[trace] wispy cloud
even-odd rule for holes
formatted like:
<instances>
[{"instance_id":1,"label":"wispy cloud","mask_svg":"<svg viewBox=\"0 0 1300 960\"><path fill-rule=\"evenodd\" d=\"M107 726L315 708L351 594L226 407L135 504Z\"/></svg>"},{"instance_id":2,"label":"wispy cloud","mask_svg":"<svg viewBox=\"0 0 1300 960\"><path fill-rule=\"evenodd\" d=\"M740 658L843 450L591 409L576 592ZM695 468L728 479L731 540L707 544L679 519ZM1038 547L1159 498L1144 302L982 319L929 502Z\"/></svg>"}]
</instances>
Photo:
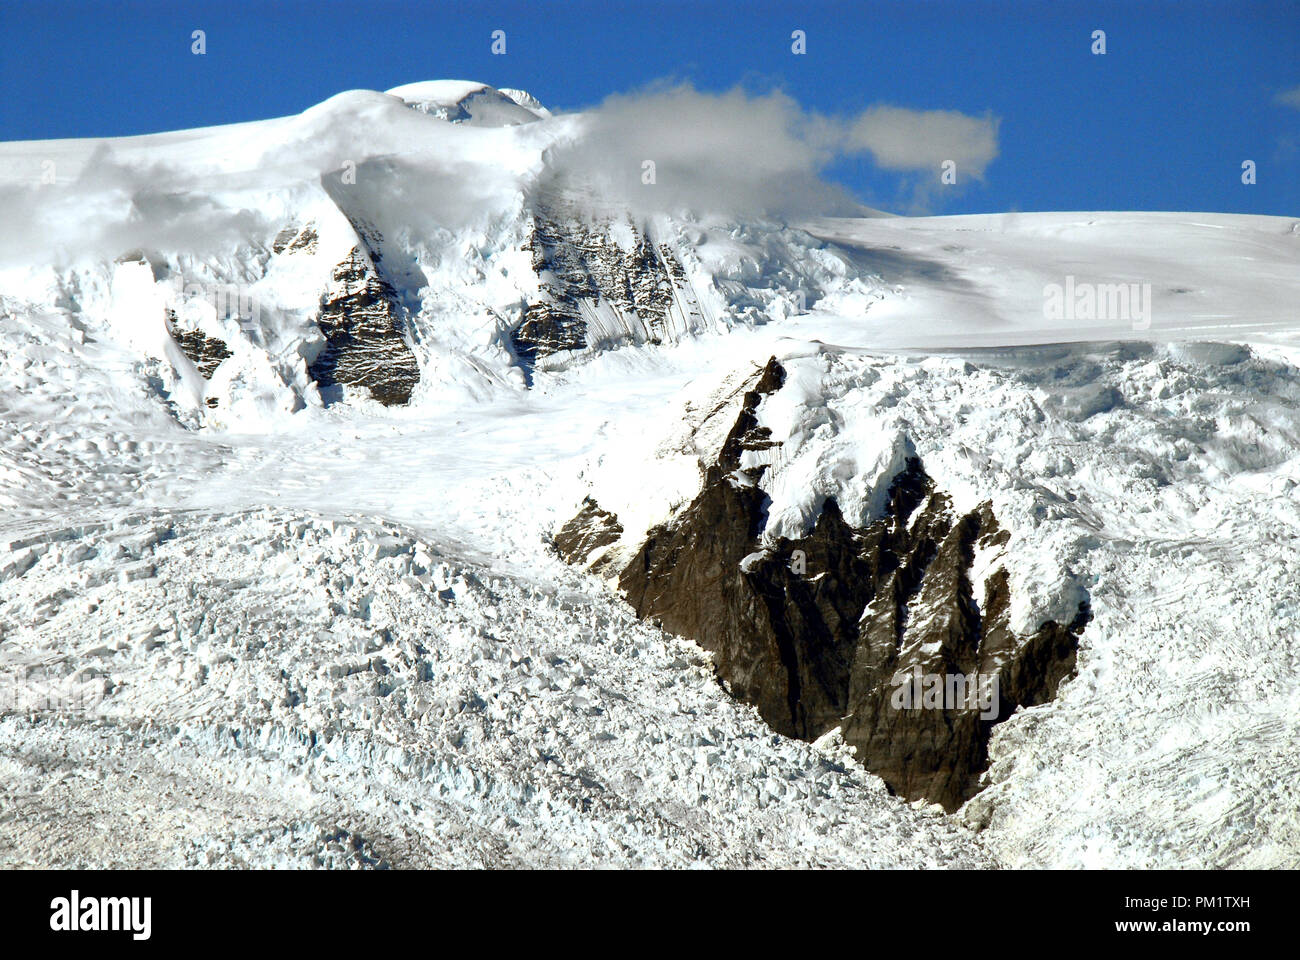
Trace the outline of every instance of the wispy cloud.
<instances>
[{"instance_id":1,"label":"wispy cloud","mask_svg":"<svg viewBox=\"0 0 1300 960\"><path fill-rule=\"evenodd\" d=\"M1275 102L1298 109L1300 109L1300 86L1281 92L1275 97Z\"/></svg>"},{"instance_id":2,"label":"wispy cloud","mask_svg":"<svg viewBox=\"0 0 1300 960\"><path fill-rule=\"evenodd\" d=\"M903 171L938 170L945 161L953 161L961 172L981 179L986 168L998 155L998 119L990 114L979 117L948 110L919 111L889 106L877 106L868 110L853 121L849 134L850 146L870 151L877 165L885 169Z\"/></svg>"},{"instance_id":3,"label":"wispy cloud","mask_svg":"<svg viewBox=\"0 0 1300 960\"><path fill-rule=\"evenodd\" d=\"M227 206L196 188L193 173L160 162L138 165L119 162L108 142L100 142L86 159L75 179L59 180L57 186L0 185L0 209L5 209L6 229L0 236L0 260L10 264L62 265L84 257L110 259L136 249L164 249L201 257L226 255L243 244L273 235L279 224L260 211L239 206Z\"/></svg>"},{"instance_id":4,"label":"wispy cloud","mask_svg":"<svg viewBox=\"0 0 1300 960\"><path fill-rule=\"evenodd\" d=\"M552 153L551 164L557 174L590 182L598 191L644 209L788 215L857 213L861 207L842 187L827 180L823 173L834 160L868 154L879 168L938 183L943 161L953 160L963 175L979 179L998 154L998 119L992 115L972 116L955 111L920 111L882 104L852 116L828 116L804 109L794 99L779 91L755 95L737 89L715 95L682 84L611 97L583 115L575 136ZM653 183L647 183L650 168L653 163Z\"/></svg>"}]
</instances>

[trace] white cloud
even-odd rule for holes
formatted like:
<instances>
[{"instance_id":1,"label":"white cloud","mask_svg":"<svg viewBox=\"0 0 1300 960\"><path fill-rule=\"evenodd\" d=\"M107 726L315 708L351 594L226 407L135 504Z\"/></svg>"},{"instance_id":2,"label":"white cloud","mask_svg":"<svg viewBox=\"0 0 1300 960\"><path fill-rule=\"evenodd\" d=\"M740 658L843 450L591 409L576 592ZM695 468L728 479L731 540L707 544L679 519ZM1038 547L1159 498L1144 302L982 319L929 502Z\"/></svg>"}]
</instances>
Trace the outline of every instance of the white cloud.
<instances>
[{"instance_id":1,"label":"white cloud","mask_svg":"<svg viewBox=\"0 0 1300 960\"><path fill-rule=\"evenodd\" d=\"M558 176L589 182L600 192L644 209L773 214L854 214L862 209L842 187L825 181L822 171L837 158L868 153L883 170L932 175L937 184L943 160L956 160L960 172L978 178L998 154L996 117L974 117L954 111L917 111L882 105L850 117L830 117L806 110L780 91L755 96L736 89L721 94L703 93L686 84L612 97L583 114L578 135L552 153L551 164ZM654 185L643 183L647 160L654 163Z\"/></svg>"},{"instance_id":2,"label":"white cloud","mask_svg":"<svg viewBox=\"0 0 1300 960\"><path fill-rule=\"evenodd\" d=\"M163 249L191 254L197 257L225 255L248 241L273 236L280 225L258 210L224 204L197 189L194 176L179 168L160 163L138 166L118 162L108 144L100 143L86 160L77 178L44 186L0 185L0 208L5 211L5 230L0 235L0 260L8 264L63 265L84 257L110 259L135 250Z\"/></svg>"},{"instance_id":3,"label":"white cloud","mask_svg":"<svg viewBox=\"0 0 1300 960\"><path fill-rule=\"evenodd\" d=\"M937 170L944 161L955 161L958 171L981 179L986 168L998 155L998 120L990 115L975 117L951 110L918 111L889 106L876 106L866 111L853 122L849 135L850 148L869 150L878 166L891 171Z\"/></svg>"}]
</instances>

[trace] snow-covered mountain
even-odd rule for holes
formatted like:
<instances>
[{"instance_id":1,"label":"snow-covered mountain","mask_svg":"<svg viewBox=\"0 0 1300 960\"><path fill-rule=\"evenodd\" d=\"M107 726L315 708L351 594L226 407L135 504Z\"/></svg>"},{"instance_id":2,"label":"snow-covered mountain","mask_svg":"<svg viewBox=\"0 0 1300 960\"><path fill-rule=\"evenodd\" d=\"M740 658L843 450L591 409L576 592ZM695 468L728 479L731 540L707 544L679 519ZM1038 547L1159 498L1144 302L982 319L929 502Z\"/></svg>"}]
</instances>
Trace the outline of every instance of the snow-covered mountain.
<instances>
[{"instance_id":1,"label":"snow-covered mountain","mask_svg":"<svg viewBox=\"0 0 1300 960\"><path fill-rule=\"evenodd\" d=\"M781 218L648 201L657 185L593 176L586 114L553 114L525 91L439 80L339 95L294 117L119 140L0 143L0 679L3 863L65 865L494 865L1267 866L1300 864L1300 822L1289 794L1300 771L1299 541L1300 220L1213 214L1063 213L960 217ZM999 699L988 713L955 702L899 710L897 676L996 676Z\"/></svg>"}]
</instances>

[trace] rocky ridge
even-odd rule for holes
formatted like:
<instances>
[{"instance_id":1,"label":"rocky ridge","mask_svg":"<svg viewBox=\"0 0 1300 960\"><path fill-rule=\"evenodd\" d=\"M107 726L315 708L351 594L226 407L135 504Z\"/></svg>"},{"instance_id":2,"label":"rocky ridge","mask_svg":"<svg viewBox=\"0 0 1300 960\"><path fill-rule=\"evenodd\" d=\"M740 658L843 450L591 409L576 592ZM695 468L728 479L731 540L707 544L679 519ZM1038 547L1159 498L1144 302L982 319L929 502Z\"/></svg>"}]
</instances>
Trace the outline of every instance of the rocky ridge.
<instances>
[{"instance_id":1,"label":"rocky ridge","mask_svg":"<svg viewBox=\"0 0 1300 960\"><path fill-rule=\"evenodd\" d=\"M1079 635L1090 617L1085 603L1069 623L1045 622L1029 636L1016 635L1009 626L1010 590L1005 569L987 561L1010 541L987 503L959 514L914 455L890 483L885 514L861 529L848 525L834 499L827 499L811 533L799 539L763 539L767 497L757 484L766 466L741 468L742 453L774 445L755 415L762 400L782 388L786 372L773 357L745 394L739 415L705 475L698 496L666 522L651 529L629 562L598 552L622 536L618 519L590 499L556 536L556 548L571 563L621 564L612 573L635 611L713 652L716 674L734 696L755 706L775 731L813 741L837 729L862 763L904 798L932 800L952 813L979 790L991 729L1018 709L1047 702L1074 669ZM976 578L977 554L990 574Z\"/></svg>"},{"instance_id":2,"label":"rocky ridge","mask_svg":"<svg viewBox=\"0 0 1300 960\"><path fill-rule=\"evenodd\" d=\"M646 229L628 221L616 225L627 236L622 244L614 235L614 221L589 218L556 205L539 204L531 215L528 245L541 288L541 296L528 303L518 326L511 333L511 342L516 354L527 368L548 355L596 346L603 336L616 334L656 344L670 339L676 326L671 315L680 302L696 316L700 315L684 270L669 244L652 241ZM603 308L611 314L612 330L592 329L595 308Z\"/></svg>"},{"instance_id":3,"label":"rocky ridge","mask_svg":"<svg viewBox=\"0 0 1300 960\"><path fill-rule=\"evenodd\" d=\"M330 288L322 298L317 323L325 337L325 346L309 365L310 375L322 389L341 384L366 388L374 399L385 405L407 404L420 375L418 364L409 344L395 291L379 270L379 256L361 233L362 240L332 271Z\"/></svg>"}]
</instances>

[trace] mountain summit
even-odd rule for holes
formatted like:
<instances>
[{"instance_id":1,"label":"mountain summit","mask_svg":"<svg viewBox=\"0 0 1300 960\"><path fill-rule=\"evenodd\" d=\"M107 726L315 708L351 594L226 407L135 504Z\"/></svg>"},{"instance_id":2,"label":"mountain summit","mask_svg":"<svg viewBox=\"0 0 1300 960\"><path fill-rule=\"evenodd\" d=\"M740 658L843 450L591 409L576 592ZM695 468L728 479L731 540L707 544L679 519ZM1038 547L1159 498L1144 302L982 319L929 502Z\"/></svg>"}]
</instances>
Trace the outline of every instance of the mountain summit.
<instances>
[{"instance_id":1,"label":"mountain summit","mask_svg":"<svg viewBox=\"0 0 1300 960\"><path fill-rule=\"evenodd\" d=\"M549 112L532 95L520 90L498 90L488 85L469 81L440 80L418 82L391 88L385 92L401 99L412 108L450 122L493 127L530 123L550 116Z\"/></svg>"}]
</instances>

